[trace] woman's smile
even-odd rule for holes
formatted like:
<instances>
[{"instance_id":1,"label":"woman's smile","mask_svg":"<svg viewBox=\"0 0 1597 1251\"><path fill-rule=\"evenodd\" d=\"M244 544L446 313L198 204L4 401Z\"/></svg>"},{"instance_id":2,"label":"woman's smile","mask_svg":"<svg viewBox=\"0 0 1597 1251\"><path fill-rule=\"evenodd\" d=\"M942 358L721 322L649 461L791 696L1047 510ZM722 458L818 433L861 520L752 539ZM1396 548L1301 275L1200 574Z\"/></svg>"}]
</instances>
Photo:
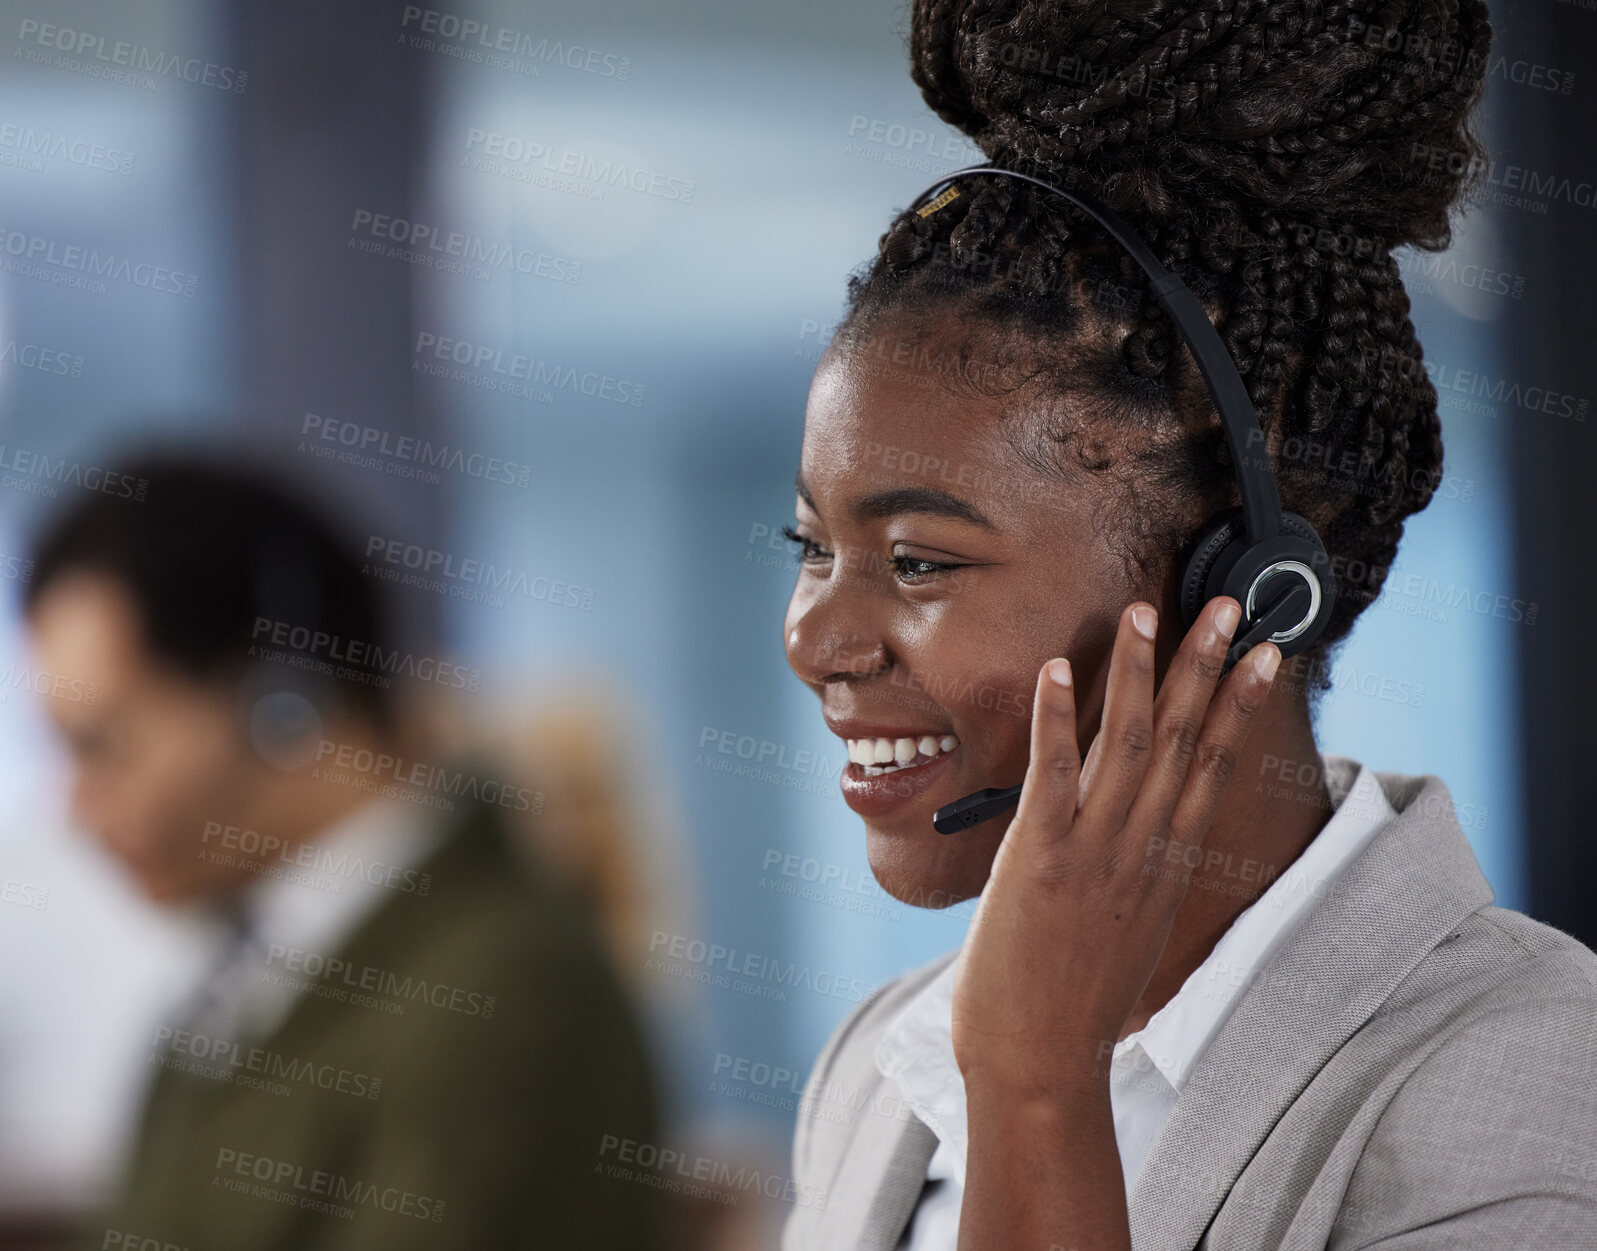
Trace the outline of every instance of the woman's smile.
<instances>
[{"instance_id":1,"label":"woman's smile","mask_svg":"<svg viewBox=\"0 0 1597 1251\"><path fill-rule=\"evenodd\" d=\"M846 738L849 761L861 766L868 777L923 765L940 754L955 750L959 744L957 737L951 734L938 735L929 733L898 735L889 732L886 736Z\"/></svg>"},{"instance_id":2,"label":"woman's smile","mask_svg":"<svg viewBox=\"0 0 1597 1251\"><path fill-rule=\"evenodd\" d=\"M960 739L949 730L928 724L893 726L827 717L829 728L845 741L849 762L840 772L840 786L845 802L863 817L885 816L920 798L939 779L948 775L952 759L959 751Z\"/></svg>"}]
</instances>

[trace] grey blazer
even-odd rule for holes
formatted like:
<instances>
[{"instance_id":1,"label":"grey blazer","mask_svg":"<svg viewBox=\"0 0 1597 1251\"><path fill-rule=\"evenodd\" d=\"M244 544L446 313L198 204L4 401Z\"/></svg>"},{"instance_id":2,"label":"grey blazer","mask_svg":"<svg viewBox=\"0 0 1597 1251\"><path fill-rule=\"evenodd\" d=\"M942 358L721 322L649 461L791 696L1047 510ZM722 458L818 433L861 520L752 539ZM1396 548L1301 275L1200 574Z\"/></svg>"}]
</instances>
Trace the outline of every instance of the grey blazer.
<instances>
[{"instance_id":1,"label":"grey blazer","mask_svg":"<svg viewBox=\"0 0 1597 1251\"><path fill-rule=\"evenodd\" d=\"M1301 923L1268 968L1240 992L1233 1013L1198 1062L1133 1187L1129 1216L1136 1251L1355 1251L1597 1249L1597 954L1560 931L1497 906L1457 820L1447 786L1435 775L1375 774L1398 816L1375 835ZM839 1026L818 1058L800 1106L793 1165L798 1197L783 1231L783 1251L890 1251L900 1245L936 1139L899 1101L895 1085L876 1071L873 1051L886 1023L950 958L945 957L881 986ZM1354 760L1330 755L1327 782L1339 802L1358 771Z\"/></svg>"}]
</instances>

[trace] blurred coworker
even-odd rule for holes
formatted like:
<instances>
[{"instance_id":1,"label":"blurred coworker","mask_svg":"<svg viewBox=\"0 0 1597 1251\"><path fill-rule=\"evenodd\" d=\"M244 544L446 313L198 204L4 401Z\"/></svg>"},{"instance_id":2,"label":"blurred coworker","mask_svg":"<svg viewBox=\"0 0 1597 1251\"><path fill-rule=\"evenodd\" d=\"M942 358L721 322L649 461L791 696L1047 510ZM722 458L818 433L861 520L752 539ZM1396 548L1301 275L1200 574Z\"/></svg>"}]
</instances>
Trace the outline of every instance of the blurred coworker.
<instances>
[{"instance_id":1,"label":"blurred coworker","mask_svg":"<svg viewBox=\"0 0 1597 1251\"><path fill-rule=\"evenodd\" d=\"M98 686L94 702L50 701L75 762L74 815L160 904L209 908L222 935L211 974L156 1032L152 1081L123 1195L87 1238L87 1246L175 1245L190 1251L353 1251L368 1248L634 1248L654 1246L653 1189L612 1175L616 1142L654 1142L653 1088L641 1033L589 917L510 843L501 814L531 797L490 781L462 788L458 770L412 772L394 727L384 677L413 666L389 647L362 560L313 514L254 476L170 457L128 467L150 484L144 501L90 495L59 519L40 542L25 606L42 666ZM377 798L369 788L399 773L424 787ZM433 806L442 794L476 789L487 803L454 797L452 813Z\"/></svg>"}]
</instances>

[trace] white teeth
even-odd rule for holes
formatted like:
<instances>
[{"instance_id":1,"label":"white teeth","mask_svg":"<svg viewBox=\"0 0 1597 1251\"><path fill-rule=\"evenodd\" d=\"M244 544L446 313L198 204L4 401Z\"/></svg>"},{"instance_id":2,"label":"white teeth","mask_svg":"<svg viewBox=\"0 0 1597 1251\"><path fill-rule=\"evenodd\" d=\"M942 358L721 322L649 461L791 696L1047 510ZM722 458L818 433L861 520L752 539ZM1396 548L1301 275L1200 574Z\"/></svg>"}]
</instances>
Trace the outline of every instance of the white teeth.
<instances>
[{"instance_id":1,"label":"white teeth","mask_svg":"<svg viewBox=\"0 0 1597 1251\"><path fill-rule=\"evenodd\" d=\"M952 751L959 746L959 739L951 734L936 736L926 734L918 737L846 739L848 757L851 763L859 765L867 776L878 776L907 768L915 768L940 754Z\"/></svg>"}]
</instances>

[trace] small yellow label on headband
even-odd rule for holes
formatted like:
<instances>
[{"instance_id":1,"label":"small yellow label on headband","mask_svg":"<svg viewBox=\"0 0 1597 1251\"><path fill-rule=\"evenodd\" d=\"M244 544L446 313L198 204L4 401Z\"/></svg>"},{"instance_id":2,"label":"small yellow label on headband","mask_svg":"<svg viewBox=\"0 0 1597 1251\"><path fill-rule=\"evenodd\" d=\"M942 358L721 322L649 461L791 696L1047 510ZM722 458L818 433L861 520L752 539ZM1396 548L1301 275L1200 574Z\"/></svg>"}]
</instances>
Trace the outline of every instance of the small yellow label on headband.
<instances>
[{"instance_id":1,"label":"small yellow label on headband","mask_svg":"<svg viewBox=\"0 0 1597 1251\"><path fill-rule=\"evenodd\" d=\"M917 216L924 219L957 198L959 194L957 187L951 186L917 211Z\"/></svg>"}]
</instances>

